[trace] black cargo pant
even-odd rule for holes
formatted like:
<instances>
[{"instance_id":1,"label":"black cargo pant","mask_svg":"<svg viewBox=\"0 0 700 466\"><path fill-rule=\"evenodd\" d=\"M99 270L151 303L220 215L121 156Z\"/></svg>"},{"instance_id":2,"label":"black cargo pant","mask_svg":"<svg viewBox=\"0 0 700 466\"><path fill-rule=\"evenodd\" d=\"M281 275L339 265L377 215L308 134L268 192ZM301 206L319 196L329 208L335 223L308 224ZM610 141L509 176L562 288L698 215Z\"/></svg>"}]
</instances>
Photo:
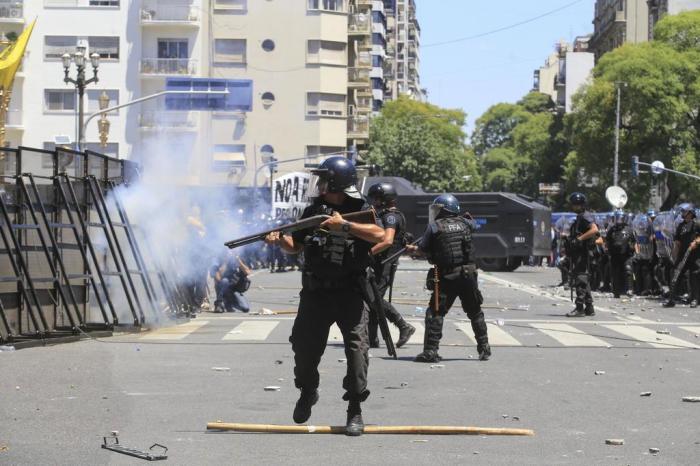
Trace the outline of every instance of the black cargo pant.
<instances>
[{"instance_id":1,"label":"black cargo pant","mask_svg":"<svg viewBox=\"0 0 700 466\"><path fill-rule=\"evenodd\" d=\"M470 320L477 344L481 345L488 343L487 327L481 306L483 299L478 288L478 277L474 265L459 268L452 272L442 275L438 284L439 292L438 310L435 312L435 290L433 289L425 320L424 351L438 351L442 333L444 317L453 305L457 297L459 297L462 307Z\"/></svg>"},{"instance_id":2,"label":"black cargo pant","mask_svg":"<svg viewBox=\"0 0 700 466\"><path fill-rule=\"evenodd\" d=\"M397 263L389 263L380 268L381 275L375 276L378 291L382 299L382 304L387 320L393 324L397 324L404 319L401 315L391 303L383 298L391 285L397 265ZM370 341L378 339L378 320L375 312L369 312L369 337Z\"/></svg>"},{"instance_id":3,"label":"black cargo pant","mask_svg":"<svg viewBox=\"0 0 700 466\"><path fill-rule=\"evenodd\" d=\"M584 305L588 306L593 304L590 285L590 262L588 254L584 253L572 257L572 271L576 296L575 301L577 309L583 309Z\"/></svg>"},{"instance_id":4,"label":"black cargo pant","mask_svg":"<svg viewBox=\"0 0 700 466\"><path fill-rule=\"evenodd\" d=\"M633 291L634 287L633 262L633 256L626 254L610 254L610 260L612 291L616 296L625 293L629 290Z\"/></svg>"},{"instance_id":5,"label":"black cargo pant","mask_svg":"<svg viewBox=\"0 0 700 466\"><path fill-rule=\"evenodd\" d=\"M330 328L336 322L343 336L347 363L347 372L343 382L343 387L346 391L343 399L364 401L370 393L367 389L368 353L369 346L367 331L367 323L368 317L361 294L357 289L349 288L317 289L302 288L297 316L295 320L290 338L295 360L295 384L297 388L315 390L319 385L318 366L326 347Z\"/></svg>"},{"instance_id":6,"label":"black cargo pant","mask_svg":"<svg viewBox=\"0 0 700 466\"><path fill-rule=\"evenodd\" d=\"M679 285L685 274L688 273L688 281L689 287L688 292L691 300L700 301L700 252L694 251L689 257L680 274L675 287L669 291L671 299L677 299L679 292ZM679 254L675 266L677 268L685 252Z\"/></svg>"}]
</instances>

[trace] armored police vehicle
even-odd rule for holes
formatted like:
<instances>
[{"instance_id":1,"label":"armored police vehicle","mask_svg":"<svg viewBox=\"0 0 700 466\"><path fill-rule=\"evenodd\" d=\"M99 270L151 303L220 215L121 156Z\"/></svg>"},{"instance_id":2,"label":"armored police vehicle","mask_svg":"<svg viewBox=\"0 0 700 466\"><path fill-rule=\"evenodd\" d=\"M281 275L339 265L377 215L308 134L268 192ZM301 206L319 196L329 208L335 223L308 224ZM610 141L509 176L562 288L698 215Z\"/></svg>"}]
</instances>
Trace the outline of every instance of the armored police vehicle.
<instances>
[{"instance_id":1,"label":"armored police vehicle","mask_svg":"<svg viewBox=\"0 0 700 466\"><path fill-rule=\"evenodd\" d=\"M551 212L549 208L526 196L509 193L453 193L460 201L462 212L469 212L475 220L478 228L473 237L475 258L478 265L481 269L489 271L513 271L523 263L527 263L528 257L550 257L552 236L551 227ZM407 223L407 230L417 238L424 232L428 222L429 211L428 207L439 193L428 193L414 186L407 179L395 177L366 177L361 182L362 192L366 194L367 189L375 183L386 182L392 183L396 187L398 195L398 208L404 213Z\"/></svg>"}]
</instances>

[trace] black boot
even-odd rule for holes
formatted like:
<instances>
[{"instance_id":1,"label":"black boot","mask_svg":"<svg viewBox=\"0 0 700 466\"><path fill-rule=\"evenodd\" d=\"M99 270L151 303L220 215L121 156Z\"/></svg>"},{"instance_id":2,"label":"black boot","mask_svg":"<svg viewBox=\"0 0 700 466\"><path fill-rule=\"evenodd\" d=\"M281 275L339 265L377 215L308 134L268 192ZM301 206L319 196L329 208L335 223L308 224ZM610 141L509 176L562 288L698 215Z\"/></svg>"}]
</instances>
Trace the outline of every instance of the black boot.
<instances>
[{"instance_id":1,"label":"black boot","mask_svg":"<svg viewBox=\"0 0 700 466\"><path fill-rule=\"evenodd\" d=\"M591 302L590 304L586 304L584 311L585 315L588 316L595 316L595 311L594 306Z\"/></svg>"},{"instance_id":2,"label":"black boot","mask_svg":"<svg viewBox=\"0 0 700 466\"><path fill-rule=\"evenodd\" d=\"M567 317L585 317L585 312L583 306L577 304L575 309L564 315Z\"/></svg>"},{"instance_id":3,"label":"black boot","mask_svg":"<svg viewBox=\"0 0 700 466\"><path fill-rule=\"evenodd\" d=\"M408 323L402 318L397 324L399 331L399 338L396 344L396 348L400 348L407 343L416 330L415 327Z\"/></svg>"},{"instance_id":4,"label":"black boot","mask_svg":"<svg viewBox=\"0 0 700 466\"><path fill-rule=\"evenodd\" d=\"M346 434L348 436L361 436L363 432L364 428L364 424L361 413L361 409L360 402L352 399L349 403L347 411Z\"/></svg>"},{"instance_id":5,"label":"black boot","mask_svg":"<svg viewBox=\"0 0 700 466\"><path fill-rule=\"evenodd\" d=\"M675 300L671 298L669 298L669 300L663 303L663 307L668 308L675 307Z\"/></svg>"},{"instance_id":6,"label":"black boot","mask_svg":"<svg viewBox=\"0 0 700 466\"><path fill-rule=\"evenodd\" d=\"M438 354L437 350L425 350L414 358L414 362L435 363L439 362L443 359Z\"/></svg>"},{"instance_id":7,"label":"black boot","mask_svg":"<svg viewBox=\"0 0 700 466\"><path fill-rule=\"evenodd\" d=\"M482 361L486 361L490 359L491 355L491 350L490 346L488 342L484 342L486 343L479 343L477 346L477 350L479 354L479 359Z\"/></svg>"},{"instance_id":8,"label":"black boot","mask_svg":"<svg viewBox=\"0 0 700 466\"><path fill-rule=\"evenodd\" d=\"M293 414L293 419L295 423L300 424L305 423L311 417L311 409L319 401L319 395L317 390L308 390L302 389L299 400L297 402Z\"/></svg>"}]
</instances>

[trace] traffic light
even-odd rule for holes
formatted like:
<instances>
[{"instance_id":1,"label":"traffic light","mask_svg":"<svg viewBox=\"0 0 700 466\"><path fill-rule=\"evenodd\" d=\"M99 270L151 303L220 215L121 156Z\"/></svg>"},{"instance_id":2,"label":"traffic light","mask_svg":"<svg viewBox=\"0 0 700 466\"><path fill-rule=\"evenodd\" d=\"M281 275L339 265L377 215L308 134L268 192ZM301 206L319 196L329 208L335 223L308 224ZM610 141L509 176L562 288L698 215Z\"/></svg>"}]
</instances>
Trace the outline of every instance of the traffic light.
<instances>
[{"instance_id":1,"label":"traffic light","mask_svg":"<svg viewBox=\"0 0 700 466\"><path fill-rule=\"evenodd\" d=\"M639 175L639 157L637 156L632 156L632 158L631 173L633 177L638 177Z\"/></svg>"},{"instance_id":2,"label":"traffic light","mask_svg":"<svg viewBox=\"0 0 700 466\"><path fill-rule=\"evenodd\" d=\"M279 160L275 157L274 156L270 157L270 172L273 173L277 173L278 171L278 166L277 161Z\"/></svg>"}]
</instances>

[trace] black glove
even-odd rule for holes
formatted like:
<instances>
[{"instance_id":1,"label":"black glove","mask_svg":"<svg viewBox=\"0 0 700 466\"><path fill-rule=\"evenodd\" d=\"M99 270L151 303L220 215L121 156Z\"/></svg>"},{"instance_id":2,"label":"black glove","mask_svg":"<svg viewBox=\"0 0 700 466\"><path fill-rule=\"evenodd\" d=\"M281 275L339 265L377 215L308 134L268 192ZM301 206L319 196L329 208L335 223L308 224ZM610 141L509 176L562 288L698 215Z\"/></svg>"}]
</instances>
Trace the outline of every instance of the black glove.
<instances>
[{"instance_id":1,"label":"black glove","mask_svg":"<svg viewBox=\"0 0 700 466\"><path fill-rule=\"evenodd\" d=\"M570 246L573 251L575 251L581 248L581 246L582 242L577 238L574 237L570 239Z\"/></svg>"}]
</instances>

